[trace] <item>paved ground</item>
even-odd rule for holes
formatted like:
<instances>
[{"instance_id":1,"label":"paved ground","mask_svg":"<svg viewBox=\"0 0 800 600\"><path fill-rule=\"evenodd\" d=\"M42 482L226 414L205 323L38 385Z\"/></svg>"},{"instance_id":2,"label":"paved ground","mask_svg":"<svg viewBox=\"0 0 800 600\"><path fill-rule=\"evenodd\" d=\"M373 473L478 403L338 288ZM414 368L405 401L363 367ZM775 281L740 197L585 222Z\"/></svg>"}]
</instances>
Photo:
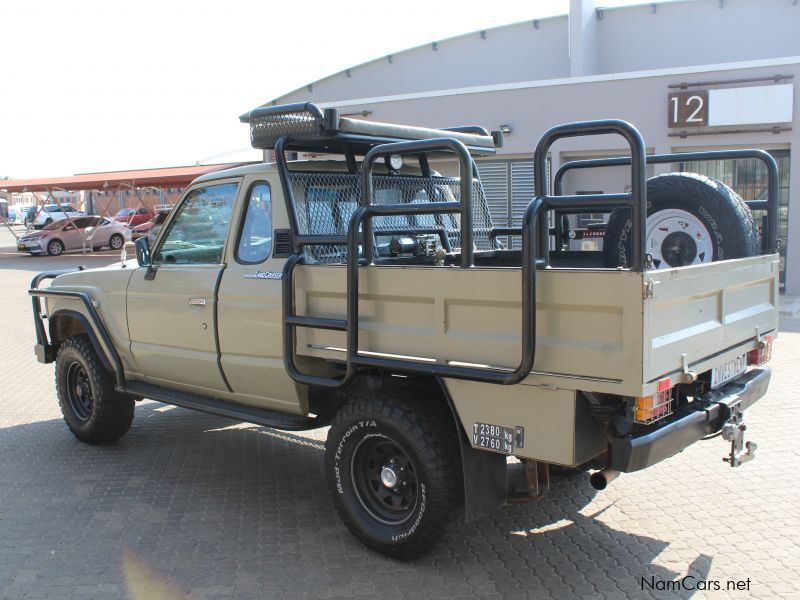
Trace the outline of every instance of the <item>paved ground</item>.
<instances>
[{"instance_id":1,"label":"paved ground","mask_svg":"<svg viewBox=\"0 0 800 600\"><path fill-rule=\"evenodd\" d=\"M793 436L800 413L796 395L797 365L800 360L800 320L786 320L775 350L775 374L769 396L748 412L749 432L759 444L759 458L740 469L732 470L720 461L726 446L719 440L701 443L644 473L619 477L605 492L594 492L584 477L557 480L544 501L504 508L475 524L465 526L431 557L412 564L396 563L364 550L337 519L325 488L322 466L322 431L304 435L286 434L148 402L140 404L132 431L116 445L93 448L75 441L61 421L54 394L52 367L36 364L32 352L33 336L27 285L37 271L80 264L99 265L116 261L115 254L50 258L18 257L9 245L13 240L0 229L0 351L3 379L0 389L0 598L310 598L534 598L706 597L705 591L651 591L641 578L662 590L689 574L688 584L709 580L724 588L730 580L750 589L707 594L711 597L800 598L800 534L798 442Z\"/></svg>"}]
</instances>

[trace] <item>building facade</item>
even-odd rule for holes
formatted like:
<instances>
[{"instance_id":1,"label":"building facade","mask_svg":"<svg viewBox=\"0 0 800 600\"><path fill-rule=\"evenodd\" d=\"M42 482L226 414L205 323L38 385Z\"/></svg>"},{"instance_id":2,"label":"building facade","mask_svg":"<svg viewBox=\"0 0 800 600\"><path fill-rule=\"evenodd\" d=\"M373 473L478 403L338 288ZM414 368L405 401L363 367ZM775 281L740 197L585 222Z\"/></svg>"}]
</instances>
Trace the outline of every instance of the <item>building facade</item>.
<instances>
[{"instance_id":1,"label":"building facade","mask_svg":"<svg viewBox=\"0 0 800 600\"><path fill-rule=\"evenodd\" d=\"M563 122L620 117L641 130L650 153L747 148L760 148L772 153L779 165L779 231L782 259L781 286L790 294L800 294L800 256L793 258L800 244L800 183L792 183L792 172L800 174L800 129L794 126L799 114L794 86L800 74L800 5L796 0L689 0L604 9L594 0L571 0L569 15L512 24L414 48L347 69L266 103L273 104L307 101L340 108L342 114L368 119L435 127L473 124L506 131L504 146L495 157L478 163L495 225L516 225L533 191L532 151L543 130ZM649 166L649 175L683 169L705 173L730 185L747 200L765 198L767 181L765 167L755 159ZM549 158L553 169L573 159L626 154L623 139L603 136L558 141ZM565 178L564 193L624 191L631 180L626 166L573 172ZM583 215L580 225L599 219L600 215Z\"/></svg>"}]
</instances>

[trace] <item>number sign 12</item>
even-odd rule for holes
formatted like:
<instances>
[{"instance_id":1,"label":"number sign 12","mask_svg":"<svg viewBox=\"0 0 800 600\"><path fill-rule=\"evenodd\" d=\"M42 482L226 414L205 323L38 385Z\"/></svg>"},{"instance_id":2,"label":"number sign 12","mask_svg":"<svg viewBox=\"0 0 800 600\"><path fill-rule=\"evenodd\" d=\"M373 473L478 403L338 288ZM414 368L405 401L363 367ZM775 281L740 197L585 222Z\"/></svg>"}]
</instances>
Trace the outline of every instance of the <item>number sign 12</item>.
<instances>
[{"instance_id":1,"label":"number sign 12","mask_svg":"<svg viewBox=\"0 0 800 600\"><path fill-rule=\"evenodd\" d=\"M700 90L691 92L682 92L672 93L668 95L668 124L670 128L679 127L704 126L708 125L708 94L707 90Z\"/></svg>"}]
</instances>

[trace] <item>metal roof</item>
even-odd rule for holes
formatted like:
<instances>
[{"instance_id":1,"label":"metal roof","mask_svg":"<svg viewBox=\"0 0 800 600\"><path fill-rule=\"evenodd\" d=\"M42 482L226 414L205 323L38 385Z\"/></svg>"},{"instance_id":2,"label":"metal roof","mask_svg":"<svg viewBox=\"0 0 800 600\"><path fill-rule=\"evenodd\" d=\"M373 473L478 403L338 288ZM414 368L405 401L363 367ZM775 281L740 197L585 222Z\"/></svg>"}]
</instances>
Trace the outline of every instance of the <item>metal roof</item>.
<instances>
[{"instance_id":1,"label":"metal roof","mask_svg":"<svg viewBox=\"0 0 800 600\"><path fill-rule=\"evenodd\" d=\"M16 179L0 181L0 190L8 192L35 192L61 189L71 191L112 189L122 187L184 187L201 175L250 163L225 163L219 164L119 171L79 174L70 176L30 179Z\"/></svg>"}]
</instances>

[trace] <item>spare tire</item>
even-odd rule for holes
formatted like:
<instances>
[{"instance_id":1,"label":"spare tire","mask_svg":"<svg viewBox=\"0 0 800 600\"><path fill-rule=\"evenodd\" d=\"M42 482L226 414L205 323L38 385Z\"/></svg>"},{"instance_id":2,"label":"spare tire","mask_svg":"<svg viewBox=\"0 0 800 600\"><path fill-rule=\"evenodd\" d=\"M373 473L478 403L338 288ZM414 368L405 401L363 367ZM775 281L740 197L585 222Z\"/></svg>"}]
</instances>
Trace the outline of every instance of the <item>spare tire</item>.
<instances>
[{"instance_id":1,"label":"spare tire","mask_svg":"<svg viewBox=\"0 0 800 600\"><path fill-rule=\"evenodd\" d=\"M649 256L648 269L663 269L756 255L759 250L759 239L752 212L739 195L720 181L695 173L671 173L650 178L647 183L646 251ZM629 209L616 209L610 216L603 239L604 266L611 268L629 267L633 258L632 223Z\"/></svg>"}]
</instances>

